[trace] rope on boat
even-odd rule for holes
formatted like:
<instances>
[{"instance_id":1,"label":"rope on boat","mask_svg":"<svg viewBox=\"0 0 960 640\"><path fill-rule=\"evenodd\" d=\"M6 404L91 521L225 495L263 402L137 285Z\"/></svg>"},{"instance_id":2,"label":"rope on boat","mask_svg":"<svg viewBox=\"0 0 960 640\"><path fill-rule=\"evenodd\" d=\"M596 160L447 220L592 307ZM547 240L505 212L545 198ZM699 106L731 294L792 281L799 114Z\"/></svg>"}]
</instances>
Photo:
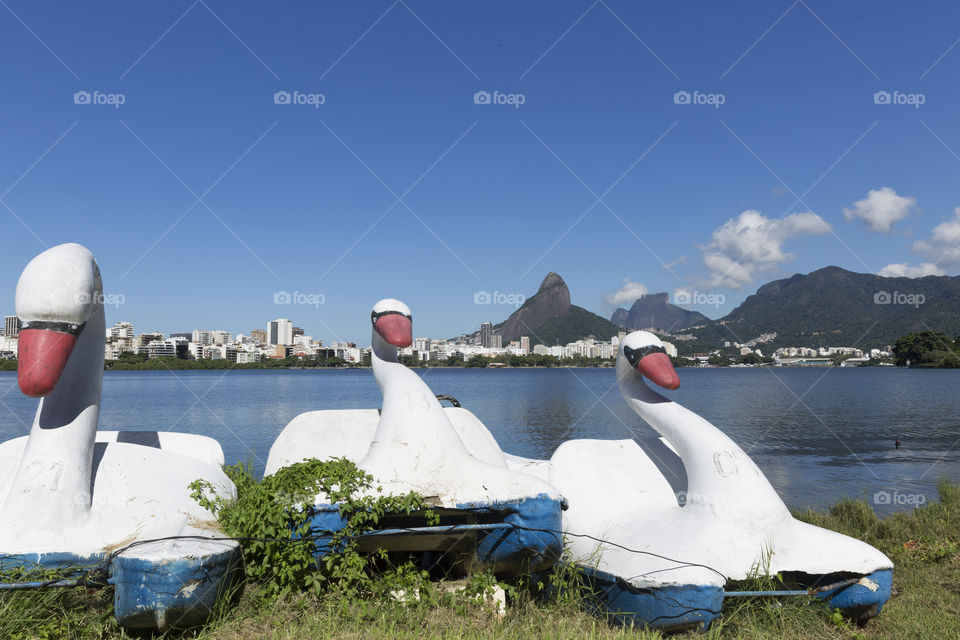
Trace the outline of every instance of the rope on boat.
<instances>
[{"instance_id":1,"label":"rope on boat","mask_svg":"<svg viewBox=\"0 0 960 640\"><path fill-rule=\"evenodd\" d=\"M321 530L310 536L293 538L219 537L188 535L137 541L108 553L97 566L86 571L73 580L60 578L44 581L0 584L0 592L31 589L90 587L99 588L108 586L110 566L114 558L137 546L159 542L179 540L192 540L214 542L306 542L328 540L339 531ZM712 567L698 563L685 562L647 551L634 549L587 534L578 534L557 530L526 527L512 523L495 523L491 524L456 525L386 529L350 536L354 538L409 534L413 535L478 531L490 531L511 529L590 539L602 544L613 546L631 553L644 554L678 564L673 569L688 567L700 567L712 571L726 581L726 576ZM643 593L679 611L672 615L665 614L645 622L652 623L664 620L679 619L691 614L707 614L715 617L721 615L721 611L700 607L694 607L654 588L637 588L618 576L615 581L622 588ZM841 582L805 590L761 591L723 591L723 598L742 597L772 597L811 596L835 590L842 590L859 582L855 577ZM517 546L516 542L504 541Z\"/></svg>"},{"instance_id":2,"label":"rope on boat","mask_svg":"<svg viewBox=\"0 0 960 640\"><path fill-rule=\"evenodd\" d=\"M111 552L95 567L83 573L75 580L66 580L59 578L45 582L9 583L0 583L0 590L87 586L92 587L106 586L110 565L116 557L135 547L161 542L181 540L189 540L215 542L266 542L311 543L319 541L328 540L339 532L335 530L318 530L313 535L296 538L221 537L192 535L174 536L136 541ZM587 534L577 534L550 529L527 527L513 523L504 522L489 524L460 524L423 527L401 527L385 530L372 531L350 537L355 538L397 535L432 535L461 532L502 530L509 529L566 536L585 538L622 549L628 552L653 556L679 565L673 568L700 567L714 572L726 581L726 576L715 569L703 564L686 562L644 550L637 550ZM481 511L490 510L483 508L477 508Z\"/></svg>"},{"instance_id":3,"label":"rope on boat","mask_svg":"<svg viewBox=\"0 0 960 640\"><path fill-rule=\"evenodd\" d=\"M47 580L6 583L0 583L0 591L10 591L55 588L70 588L79 587L102 588L108 584L108 564L101 562L100 564L83 572L74 579L68 579L61 576ZM63 568L68 572L77 573L82 567Z\"/></svg>"},{"instance_id":4,"label":"rope on boat","mask_svg":"<svg viewBox=\"0 0 960 640\"><path fill-rule=\"evenodd\" d=\"M41 581L29 582L7 583L0 583L0 591L21 590L50 588L71 587L81 586L79 580L61 580Z\"/></svg>"},{"instance_id":5,"label":"rope on boat","mask_svg":"<svg viewBox=\"0 0 960 640\"><path fill-rule=\"evenodd\" d=\"M334 530L320 530L309 536L297 538L219 537L192 535L176 536L136 541L106 555L98 565L85 571L75 579L55 578L51 580L13 583L0 583L0 591L35 589L84 587L99 588L109 586L109 567L116 557L135 547L160 542L180 540L189 540L213 542L264 542L311 543L329 539L339 532ZM462 524L421 527L402 527L368 532L349 537L355 538L400 535L435 535L439 533L504 530L509 529L588 539L629 552L651 556L678 564L673 568L700 567L714 572L726 582L728 577L716 569L705 564L682 561L649 551L634 549L587 534L579 534L550 529L527 527L513 523L504 522L488 524ZM838 582L804 590L724 591L723 597L776 597L811 596L839 589L844 589L858 582L856 577ZM684 604L653 589L638 589L660 600L682 609ZM696 607L681 614L703 612L719 615L720 612ZM616 578L622 587L636 590L629 582L621 578ZM488 510L483 507L475 510Z\"/></svg>"}]
</instances>

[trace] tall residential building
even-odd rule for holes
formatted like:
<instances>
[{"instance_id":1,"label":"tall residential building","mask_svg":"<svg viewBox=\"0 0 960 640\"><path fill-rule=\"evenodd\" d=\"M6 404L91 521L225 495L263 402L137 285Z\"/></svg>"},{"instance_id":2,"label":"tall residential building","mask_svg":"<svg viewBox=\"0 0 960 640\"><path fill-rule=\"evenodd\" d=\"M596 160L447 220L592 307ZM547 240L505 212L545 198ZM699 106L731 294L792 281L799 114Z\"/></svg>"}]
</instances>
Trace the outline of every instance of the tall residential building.
<instances>
[{"instance_id":1,"label":"tall residential building","mask_svg":"<svg viewBox=\"0 0 960 640\"><path fill-rule=\"evenodd\" d=\"M4 324L5 334L6 337L17 337L22 324L16 315L12 316L6 316Z\"/></svg>"},{"instance_id":2,"label":"tall residential building","mask_svg":"<svg viewBox=\"0 0 960 640\"><path fill-rule=\"evenodd\" d=\"M418 338L413 341L413 349L422 352L431 351L431 342L430 338Z\"/></svg>"},{"instance_id":3,"label":"tall residential building","mask_svg":"<svg viewBox=\"0 0 960 640\"><path fill-rule=\"evenodd\" d=\"M488 322L483 322L480 329L481 347L489 347L490 336L493 334L493 328L492 323Z\"/></svg>"},{"instance_id":4,"label":"tall residential building","mask_svg":"<svg viewBox=\"0 0 960 640\"><path fill-rule=\"evenodd\" d=\"M485 348L501 348L502 344L502 337L499 333L494 331L492 324L488 322L481 323L481 346Z\"/></svg>"},{"instance_id":5,"label":"tall residential building","mask_svg":"<svg viewBox=\"0 0 960 640\"><path fill-rule=\"evenodd\" d=\"M150 359L162 357L178 357L178 341L173 339L152 341L147 345L147 352ZM183 351L187 351L187 343L183 342Z\"/></svg>"},{"instance_id":6,"label":"tall residential building","mask_svg":"<svg viewBox=\"0 0 960 640\"><path fill-rule=\"evenodd\" d=\"M292 338L295 339L299 336L303 336L305 332L302 328L294 326L293 328L292 326Z\"/></svg>"},{"instance_id":7,"label":"tall residential building","mask_svg":"<svg viewBox=\"0 0 960 640\"><path fill-rule=\"evenodd\" d=\"M520 341L520 345L521 351L525 354L530 354L530 338L527 336L521 336Z\"/></svg>"},{"instance_id":8,"label":"tall residential building","mask_svg":"<svg viewBox=\"0 0 960 640\"><path fill-rule=\"evenodd\" d=\"M212 332L205 330L193 330L192 335L192 342L203 345L209 345L213 344L213 339Z\"/></svg>"},{"instance_id":9,"label":"tall residential building","mask_svg":"<svg viewBox=\"0 0 960 640\"><path fill-rule=\"evenodd\" d=\"M115 339L123 339L134 340L134 328L132 324L133 323L121 321L122 322L116 322L112 327L108 329L108 338Z\"/></svg>"},{"instance_id":10,"label":"tall residential building","mask_svg":"<svg viewBox=\"0 0 960 640\"><path fill-rule=\"evenodd\" d=\"M294 346L293 351L294 355L314 355L315 351L311 343L313 339L309 336L301 335L294 337Z\"/></svg>"},{"instance_id":11,"label":"tall residential building","mask_svg":"<svg viewBox=\"0 0 960 640\"><path fill-rule=\"evenodd\" d=\"M287 319L277 319L268 323L267 328L269 344L274 345L293 345L292 325L291 321Z\"/></svg>"},{"instance_id":12,"label":"tall residential building","mask_svg":"<svg viewBox=\"0 0 960 640\"><path fill-rule=\"evenodd\" d=\"M250 337L255 343L260 344L267 344L268 338L267 332L262 329L255 329L250 332Z\"/></svg>"},{"instance_id":13,"label":"tall residential building","mask_svg":"<svg viewBox=\"0 0 960 640\"><path fill-rule=\"evenodd\" d=\"M230 343L231 339L231 333L227 331L221 330L216 330L211 332L211 337L213 344L218 345L225 345Z\"/></svg>"},{"instance_id":14,"label":"tall residential building","mask_svg":"<svg viewBox=\"0 0 960 640\"><path fill-rule=\"evenodd\" d=\"M147 333L141 333L138 337L138 346L144 347L148 346L152 342L162 342L164 338L163 334L158 332L149 332Z\"/></svg>"}]
</instances>

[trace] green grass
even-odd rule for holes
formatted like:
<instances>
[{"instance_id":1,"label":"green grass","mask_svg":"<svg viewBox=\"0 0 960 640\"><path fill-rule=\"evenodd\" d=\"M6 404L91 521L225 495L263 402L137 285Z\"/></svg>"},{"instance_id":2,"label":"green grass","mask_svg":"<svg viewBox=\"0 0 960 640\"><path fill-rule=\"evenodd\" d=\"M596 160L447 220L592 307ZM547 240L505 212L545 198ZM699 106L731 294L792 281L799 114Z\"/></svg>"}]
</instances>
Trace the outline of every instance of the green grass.
<instances>
[{"instance_id":1,"label":"green grass","mask_svg":"<svg viewBox=\"0 0 960 640\"><path fill-rule=\"evenodd\" d=\"M809 511L794 514L802 520L851 535L876 546L894 560L894 594L880 616L861 629L844 620L838 624L824 606L807 598L737 599L725 605L722 618L708 634L683 634L671 637L686 639L849 639L882 640L960 638L960 487L942 482L939 502L881 519L862 501L844 500L825 513ZM426 594L420 602L403 604L390 600L347 599L336 595L291 594L278 599L266 597L255 585L247 585L237 604L205 627L178 636L210 640L276 638L617 638L650 639L663 637L656 632L612 626L582 611L575 591L560 601L535 601L520 587L509 603L506 616L501 619L470 599ZM110 616L110 590L67 589L0 594L0 638L42 638L111 639L127 637Z\"/></svg>"}]
</instances>

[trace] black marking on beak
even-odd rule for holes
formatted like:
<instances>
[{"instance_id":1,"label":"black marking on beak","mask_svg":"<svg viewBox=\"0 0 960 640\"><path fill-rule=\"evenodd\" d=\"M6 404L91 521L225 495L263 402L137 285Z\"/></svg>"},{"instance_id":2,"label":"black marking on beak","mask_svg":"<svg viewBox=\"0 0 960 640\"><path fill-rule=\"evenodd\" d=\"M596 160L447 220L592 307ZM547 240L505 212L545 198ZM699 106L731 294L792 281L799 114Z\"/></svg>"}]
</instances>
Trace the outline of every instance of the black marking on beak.
<instances>
[{"instance_id":1,"label":"black marking on beak","mask_svg":"<svg viewBox=\"0 0 960 640\"><path fill-rule=\"evenodd\" d=\"M375 325L380 318L384 316L391 315L400 315L406 317L412 321L412 315L403 313L404 312L393 310L386 310L388 311L376 312L371 312L371 322Z\"/></svg>"},{"instance_id":2,"label":"black marking on beak","mask_svg":"<svg viewBox=\"0 0 960 640\"><path fill-rule=\"evenodd\" d=\"M21 323L20 331L29 329L46 330L54 331L71 335L78 336L83 330L85 326L85 322L80 324L65 322L39 321L29 321Z\"/></svg>"},{"instance_id":3,"label":"black marking on beak","mask_svg":"<svg viewBox=\"0 0 960 640\"><path fill-rule=\"evenodd\" d=\"M623 349L623 353L632 367L636 368L642 358L652 353L666 353L665 347L660 346L650 345L650 346L633 349L628 346L624 345Z\"/></svg>"}]
</instances>

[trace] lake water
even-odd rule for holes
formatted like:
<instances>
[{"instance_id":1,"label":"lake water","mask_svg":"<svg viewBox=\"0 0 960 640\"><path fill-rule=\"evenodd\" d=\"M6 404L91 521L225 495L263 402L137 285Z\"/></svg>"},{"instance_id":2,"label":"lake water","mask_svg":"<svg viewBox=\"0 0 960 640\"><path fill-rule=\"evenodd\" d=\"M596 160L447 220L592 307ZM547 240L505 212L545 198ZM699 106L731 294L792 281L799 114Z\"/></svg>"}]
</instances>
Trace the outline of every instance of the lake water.
<instances>
[{"instance_id":1,"label":"lake water","mask_svg":"<svg viewBox=\"0 0 960 640\"><path fill-rule=\"evenodd\" d=\"M866 498L881 512L937 499L936 482L944 477L960 483L960 371L881 368L737 368L731 369L679 369L681 385L670 397L706 418L733 438L756 461L789 506L825 508L843 496ZM254 371L105 372L100 427L104 429L165 430L205 434L221 441L228 464L252 457L258 470L262 470L271 444L284 425L301 412L320 409L380 407L380 395L370 370ZM613 369L432 369L419 372L435 392L453 395L484 422L506 452L531 457L547 458L563 441L574 438L648 438L656 436L620 398ZM0 440L28 434L37 402L19 394L15 372L0 372ZM897 438L903 443L898 451L893 444Z\"/></svg>"}]
</instances>

